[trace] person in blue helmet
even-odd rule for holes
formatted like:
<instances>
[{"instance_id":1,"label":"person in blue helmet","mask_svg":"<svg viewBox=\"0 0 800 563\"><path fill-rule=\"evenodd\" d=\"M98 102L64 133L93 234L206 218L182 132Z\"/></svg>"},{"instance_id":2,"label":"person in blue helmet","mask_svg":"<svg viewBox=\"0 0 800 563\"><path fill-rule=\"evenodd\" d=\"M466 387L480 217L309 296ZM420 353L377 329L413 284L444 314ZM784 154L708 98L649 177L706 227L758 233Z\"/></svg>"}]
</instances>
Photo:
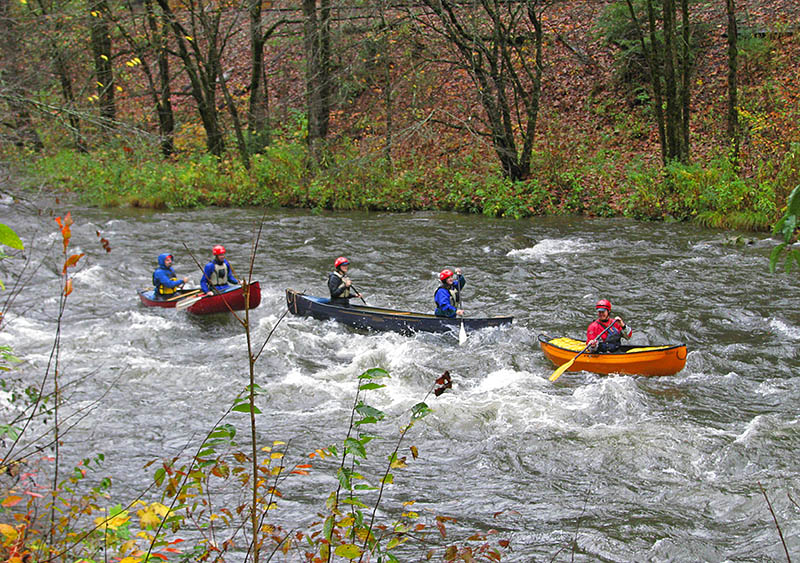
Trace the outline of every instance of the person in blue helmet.
<instances>
[{"instance_id":1,"label":"person in blue helmet","mask_svg":"<svg viewBox=\"0 0 800 563\"><path fill-rule=\"evenodd\" d=\"M153 273L154 294L157 299L165 299L175 295L184 284L188 282L187 276L179 280L175 271L172 266L173 262L173 256L168 253L163 253L158 256L158 267Z\"/></svg>"},{"instance_id":2,"label":"person in blue helmet","mask_svg":"<svg viewBox=\"0 0 800 563\"><path fill-rule=\"evenodd\" d=\"M464 311L459 308L461 302L460 293L466 283L465 279L460 268L456 268L454 272L449 269L445 269L440 272L439 277L441 284L439 288L435 291L434 299L436 306L435 315L445 317L454 317L463 315Z\"/></svg>"},{"instance_id":3,"label":"person in blue helmet","mask_svg":"<svg viewBox=\"0 0 800 563\"><path fill-rule=\"evenodd\" d=\"M229 284L239 285L239 281L233 275L231 266L225 257L226 251L223 245L217 245L212 248L213 259L204 267L203 274L200 283L202 291L207 295L211 295L228 290L230 288Z\"/></svg>"}]
</instances>

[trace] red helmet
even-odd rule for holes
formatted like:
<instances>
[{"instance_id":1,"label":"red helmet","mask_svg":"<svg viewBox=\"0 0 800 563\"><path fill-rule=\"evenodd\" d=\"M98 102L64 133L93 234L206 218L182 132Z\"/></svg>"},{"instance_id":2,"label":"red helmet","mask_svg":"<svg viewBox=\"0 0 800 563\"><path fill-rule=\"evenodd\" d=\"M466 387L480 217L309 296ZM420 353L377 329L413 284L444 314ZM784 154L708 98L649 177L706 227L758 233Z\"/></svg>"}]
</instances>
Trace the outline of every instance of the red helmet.
<instances>
[{"instance_id":1,"label":"red helmet","mask_svg":"<svg viewBox=\"0 0 800 563\"><path fill-rule=\"evenodd\" d=\"M449 269L443 269L439 274L439 279L443 282L444 282L449 278L455 274Z\"/></svg>"},{"instance_id":2,"label":"red helmet","mask_svg":"<svg viewBox=\"0 0 800 563\"><path fill-rule=\"evenodd\" d=\"M349 265L349 263L348 259L343 256L339 256L335 261L334 264L335 268L339 268L341 266L345 265Z\"/></svg>"},{"instance_id":3,"label":"red helmet","mask_svg":"<svg viewBox=\"0 0 800 563\"><path fill-rule=\"evenodd\" d=\"M214 256L226 254L226 249L221 245L217 245L213 247L212 252Z\"/></svg>"},{"instance_id":4,"label":"red helmet","mask_svg":"<svg viewBox=\"0 0 800 563\"><path fill-rule=\"evenodd\" d=\"M600 299L596 304L596 309L604 309L610 312L610 311L612 307L610 301L609 301L605 299Z\"/></svg>"}]
</instances>

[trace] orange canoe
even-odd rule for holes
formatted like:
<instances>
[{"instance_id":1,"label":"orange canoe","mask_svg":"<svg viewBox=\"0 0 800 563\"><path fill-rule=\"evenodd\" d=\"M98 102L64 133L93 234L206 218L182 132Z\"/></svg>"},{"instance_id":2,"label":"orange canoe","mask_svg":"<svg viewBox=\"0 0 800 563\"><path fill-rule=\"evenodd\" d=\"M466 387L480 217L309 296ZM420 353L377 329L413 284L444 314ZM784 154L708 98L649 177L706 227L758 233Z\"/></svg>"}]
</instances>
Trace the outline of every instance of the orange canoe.
<instances>
[{"instance_id":1,"label":"orange canoe","mask_svg":"<svg viewBox=\"0 0 800 563\"><path fill-rule=\"evenodd\" d=\"M643 347L622 345L616 353L585 353L579 356L567 371L587 371L602 374L610 374L614 373L634 375L655 376L674 375L684 368L687 356L686 344L664 345ZM566 337L552 338L539 334L538 339L545 356L558 367L572 359L585 348L586 342Z\"/></svg>"}]
</instances>

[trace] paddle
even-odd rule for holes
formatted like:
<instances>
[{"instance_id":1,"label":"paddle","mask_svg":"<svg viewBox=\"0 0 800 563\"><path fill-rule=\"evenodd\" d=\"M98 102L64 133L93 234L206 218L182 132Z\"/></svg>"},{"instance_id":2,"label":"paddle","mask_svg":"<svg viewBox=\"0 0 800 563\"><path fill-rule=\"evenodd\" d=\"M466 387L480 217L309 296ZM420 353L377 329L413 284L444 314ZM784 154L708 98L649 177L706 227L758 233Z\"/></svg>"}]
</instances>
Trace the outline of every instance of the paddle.
<instances>
[{"instance_id":1,"label":"paddle","mask_svg":"<svg viewBox=\"0 0 800 563\"><path fill-rule=\"evenodd\" d=\"M181 300L190 296L195 295L201 291L199 287L194 289L188 290L184 292L170 298L166 299L166 301L172 301Z\"/></svg>"},{"instance_id":2,"label":"paddle","mask_svg":"<svg viewBox=\"0 0 800 563\"><path fill-rule=\"evenodd\" d=\"M176 307L177 310L184 310L188 308L205 297L205 294L201 294L199 295L191 296L177 302Z\"/></svg>"},{"instance_id":3,"label":"paddle","mask_svg":"<svg viewBox=\"0 0 800 563\"><path fill-rule=\"evenodd\" d=\"M549 378L549 381L553 382L557 380L568 368L572 366L576 359L583 354L589 349L590 345L591 344L587 344L585 348L570 360L564 364L558 367ZM606 332L616 324L616 321L612 321L610 325L594 338L596 340L600 338Z\"/></svg>"},{"instance_id":4,"label":"paddle","mask_svg":"<svg viewBox=\"0 0 800 563\"><path fill-rule=\"evenodd\" d=\"M363 305L368 306L366 302L362 296L361 295L361 291L359 290L351 283L350 287L357 293L359 294L361 301L365 304Z\"/></svg>"},{"instance_id":5,"label":"paddle","mask_svg":"<svg viewBox=\"0 0 800 563\"><path fill-rule=\"evenodd\" d=\"M462 315L460 326L459 337L459 345L463 345L466 341L467 337L464 325L463 314ZM457 309L462 309L461 302L461 291L460 286L457 293L458 299Z\"/></svg>"}]
</instances>

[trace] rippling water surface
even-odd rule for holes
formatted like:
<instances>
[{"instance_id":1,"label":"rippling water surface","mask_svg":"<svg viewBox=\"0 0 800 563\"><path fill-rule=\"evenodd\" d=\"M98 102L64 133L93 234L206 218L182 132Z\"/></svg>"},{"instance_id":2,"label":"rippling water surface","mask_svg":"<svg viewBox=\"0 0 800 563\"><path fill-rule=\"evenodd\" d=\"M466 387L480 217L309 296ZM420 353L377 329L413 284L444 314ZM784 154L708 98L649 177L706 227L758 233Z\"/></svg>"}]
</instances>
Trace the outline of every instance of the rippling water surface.
<instances>
[{"instance_id":1,"label":"rippling water surface","mask_svg":"<svg viewBox=\"0 0 800 563\"><path fill-rule=\"evenodd\" d=\"M477 530L497 529L512 544L506 560L705 561L781 560L786 557L758 483L768 492L791 553L799 558L800 380L797 348L800 341L800 286L797 275L769 275L767 257L775 241L759 236L745 244L727 244L731 234L680 224L642 224L627 220L563 218L514 221L443 213L387 214L318 214L282 210L268 212L252 277L261 281L262 305L252 312L256 340L262 342L284 311L286 287L325 296L325 279L335 257L344 254L351 260L351 276L371 305L430 312L439 269L460 266L468 280L463 306L470 315L514 314L513 327L474 332L463 347L453 335L370 334L327 322L288 316L278 327L257 367L257 383L262 387L260 431L264 444L288 439L295 458L344 439L358 374L377 365L392 373L386 388L371 394L368 401L388 414L365 467L377 475L412 407L424 397L436 376L448 369L454 377L454 390L428 400L435 412L411 430L405 446L416 445L421 456L396 475L382 506L396 515L403 501L416 500L417 511L454 517L448 542ZM205 262L213 244L224 243L234 268L243 275L260 211L219 209L185 212L145 212L56 207L56 213L73 211L73 248L89 255L76 275L65 318L61 365L73 406L101 402L70 434L65 449L77 458L102 450L119 500L150 482L146 461L178 454L212 428L247 382L245 337L228 315L198 319L176 311L144 308L135 290L147 286L159 252L174 252L177 272L199 278L183 242ZM601 296L634 328L633 344L687 343L690 351L685 371L668 378L614 377L567 373L554 384L547 379L554 369L536 345L537 333L582 337ZM7 201L0 205L0 220L20 233L38 270L21 270L19 261L2 261L2 280L32 276L8 315L0 340L29 362L27 370L42 372L52 344L57 306L60 239L52 219ZM313 476L285 484L282 518L286 527L308 523L334 485L331 471L316 470ZM103 253L96 231L109 240L113 252Z\"/></svg>"}]
</instances>

